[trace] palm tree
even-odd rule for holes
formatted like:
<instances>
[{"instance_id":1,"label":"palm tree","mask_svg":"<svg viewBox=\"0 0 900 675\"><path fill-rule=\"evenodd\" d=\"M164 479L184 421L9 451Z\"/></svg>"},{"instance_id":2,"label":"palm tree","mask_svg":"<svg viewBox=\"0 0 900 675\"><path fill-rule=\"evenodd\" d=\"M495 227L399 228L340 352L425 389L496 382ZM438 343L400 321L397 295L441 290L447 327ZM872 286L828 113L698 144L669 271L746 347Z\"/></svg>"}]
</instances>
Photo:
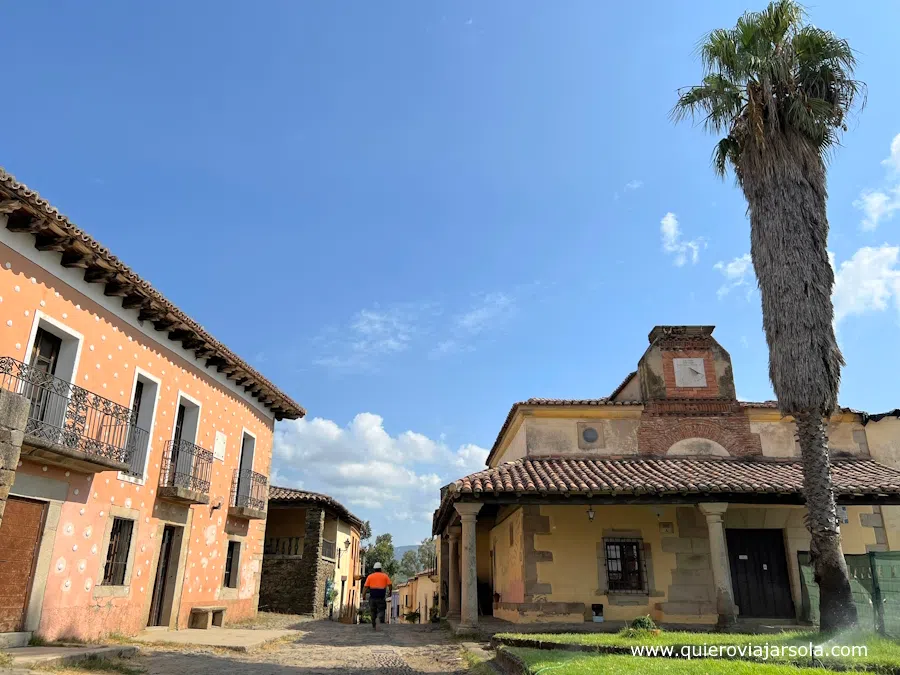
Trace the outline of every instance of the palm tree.
<instances>
[{"instance_id":1,"label":"palm tree","mask_svg":"<svg viewBox=\"0 0 900 675\"><path fill-rule=\"evenodd\" d=\"M722 178L730 166L747 201L751 228L751 255L762 298L763 324L769 351L769 374L782 413L795 419L802 460L811 556L820 590L821 630L835 630L857 622L842 546L831 477L825 423L837 405L841 366L845 364L835 338L831 297L834 277L827 253L826 158L836 144L854 104L864 96L865 84L853 79L856 58L848 43L829 32L804 23L804 9L792 0L774 0L764 11L744 14L734 28L713 30L698 47L705 73L701 84L681 91L671 115L677 122L687 117L701 120L708 131L724 135L713 150L713 168Z\"/></svg>"}]
</instances>

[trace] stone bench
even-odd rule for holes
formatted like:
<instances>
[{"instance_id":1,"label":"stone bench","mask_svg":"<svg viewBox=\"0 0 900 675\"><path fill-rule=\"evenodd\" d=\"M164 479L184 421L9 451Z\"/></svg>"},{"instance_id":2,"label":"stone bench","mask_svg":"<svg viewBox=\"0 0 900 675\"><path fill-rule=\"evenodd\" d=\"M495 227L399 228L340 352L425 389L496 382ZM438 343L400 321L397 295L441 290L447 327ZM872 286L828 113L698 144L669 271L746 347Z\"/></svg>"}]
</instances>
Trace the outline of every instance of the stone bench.
<instances>
[{"instance_id":1,"label":"stone bench","mask_svg":"<svg viewBox=\"0 0 900 675\"><path fill-rule=\"evenodd\" d=\"M226 606L193 606L191 610L189 624L189 628L196 629L208 629L212 627L223 627L224 623L224 615L226 610Z\"/></svg>"}]
</instances>

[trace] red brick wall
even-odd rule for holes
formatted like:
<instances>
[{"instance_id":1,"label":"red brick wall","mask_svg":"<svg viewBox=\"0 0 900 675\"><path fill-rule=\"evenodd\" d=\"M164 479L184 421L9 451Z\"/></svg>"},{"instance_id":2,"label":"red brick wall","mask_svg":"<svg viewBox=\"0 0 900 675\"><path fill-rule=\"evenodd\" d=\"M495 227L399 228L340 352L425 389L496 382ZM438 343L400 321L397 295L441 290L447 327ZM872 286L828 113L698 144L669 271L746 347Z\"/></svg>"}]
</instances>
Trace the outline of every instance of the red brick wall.
<instances>
[{"instance_id":1,"label":"red brick wall","mask_svg":"<svg viewBox=\"0 0 900 675\"><path fill-rule=\"evenodd\" d=\"M726 399L720 388L715 366L718 352L717 343L710 337L671 335L656 341L653 346L659 350L662 362L662 376L665 387L665 398L645 402L638 434L638 447L641 454L664 455L674 443L690 438L704 438L718 443L733 456L762 455L760 436L751 432L749 420L737 401L728 393ZM676 387L674 358L702 358L704 362L707 386L702 388Z\"/></svg>"},{"instance_id":2,"label":"red brick wall","mask_svg":"<svg viewBox=\"0 0 900 675\"><path fill-rule=\"evenodd\" d=\"M666 388L666 394L668 398L717 398L719 394L718 381L715 370L714 356L710 350L682 349L675 351L662 351L663 375ZM703 388L676 387L674 364L674 358L703 358L707 385Z\"/></svg>"},{"instance_id":3,"label":"red brick wall","mask_svg":"<svg viewBox=\"0 0 900 675\"><path fill-rule=\"evenodd\" d=\"M661 414L645 407L638 432L638 445L640 454L664 455L671 446L677 442L689 438L704 438L714 441L722 446L733 456L762 455L760 436L751 432L748 417L740 410L720 415L710 416L700 416L689 414Z\"/></svg>"}]
</instances>

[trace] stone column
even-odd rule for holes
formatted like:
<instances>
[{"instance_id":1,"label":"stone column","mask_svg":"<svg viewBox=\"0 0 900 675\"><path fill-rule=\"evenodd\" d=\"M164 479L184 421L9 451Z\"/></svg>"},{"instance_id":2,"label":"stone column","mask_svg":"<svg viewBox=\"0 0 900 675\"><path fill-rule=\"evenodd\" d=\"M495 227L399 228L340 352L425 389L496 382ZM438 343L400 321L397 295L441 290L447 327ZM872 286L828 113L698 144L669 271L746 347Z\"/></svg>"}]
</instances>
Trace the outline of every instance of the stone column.
<instances>
[{"instance_id":1,"label":"stone column","mask_svg":"<svg viewBox=\"0 0 900 675\"><path fill-rule=\"evenodd\" d=\"M0 522L1 524L7 499L17 471L30 405L30 401L23 396L4 389L0 389Z\"/></svg>"},{"instance_id":2,"label":"stone column","mask_svg":"<svg viewBox=\"0 0 900 675\"><path fill-rule=\"evenodd\" d=\"M460 590L459 567L459 546L461 531L461 526L454 526L449 528L449 549L448 592L449 604L448 617L457 619L460 615Z\"/></svg>"},{"instance_id":3,"label":"stone column","mask_svg":"<svg viewBox=\"0 0 900 675\"><path fill-rule=\"evenodd\" d=\"M312 614L318 618L324 615L324 603L325 581L322 572L323 567L321 559L325 518L325 511L320 508L309 506L306 512L305 531L302 558L299 568L299 577L296 581L299 587L299 607L296 613L307 614Z\"/></svg>"},{"instance_id":4,"label":"stone column","mask_svg":"<svg viewBox=\"0 0 900 675\"><path fill-rule=\"evenodd\" d=\"M460 628L476 628L478 620L477 572L476 561L476 516L482 505L478 503L458 503L454 506L460 516L462 523L462 554L460 562L461 592L461 609Z\"/></svg>"},{"instance_id":5,"label":"stone column","mask_svg":"<svg viewBox=\"0 0 900 675\"><path fill-rule=\"evenodd\" d=\"M699 508L706 518L709 535L710 557L714 583L716 591L716 602L718 617L718 625L721 629L733 626L736 620L737 609L734 602L732 583L730 572L730 565L727 552L723 520L723 516L728 507L727 503L700 503Z\"/></svg>"}]
</instances>

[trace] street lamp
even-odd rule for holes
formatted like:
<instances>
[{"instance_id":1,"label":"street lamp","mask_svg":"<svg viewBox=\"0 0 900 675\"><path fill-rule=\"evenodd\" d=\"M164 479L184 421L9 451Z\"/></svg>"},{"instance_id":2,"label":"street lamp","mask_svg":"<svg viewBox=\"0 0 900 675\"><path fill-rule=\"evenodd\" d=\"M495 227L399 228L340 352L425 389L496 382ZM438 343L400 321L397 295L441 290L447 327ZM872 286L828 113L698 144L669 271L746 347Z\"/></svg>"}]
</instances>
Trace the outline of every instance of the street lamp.
<instances>
[{"instance_id":1,"label":"street lamp","mask_svg":"<svg viewBox=\"0 0 900 675\"><path fill-rule=\"evenodd\" d=\"M586 512L589 519L589 521L593 522L595 516L595 512L591 506L588 506L587 512Z\"/></svg>"}]
</instances>

